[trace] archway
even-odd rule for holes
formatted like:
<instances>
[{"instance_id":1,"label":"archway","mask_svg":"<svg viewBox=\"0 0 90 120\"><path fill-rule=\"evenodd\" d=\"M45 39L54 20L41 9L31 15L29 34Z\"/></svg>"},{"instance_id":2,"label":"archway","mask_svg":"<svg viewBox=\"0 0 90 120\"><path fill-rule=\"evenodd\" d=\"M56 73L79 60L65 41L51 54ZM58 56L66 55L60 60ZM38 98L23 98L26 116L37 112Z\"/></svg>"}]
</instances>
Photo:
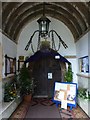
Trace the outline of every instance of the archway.
<instances>
[{"instance_id":1,"label":"archway","mask_svg":"<svg viewBox=\"0 0 90 120\"><path fill-rule=\"evenodd\" d=\"M57 52L51 49L47 49L49 50L43 50L45 51L40 50L38 51L33 55L25 61L25 63L29 62L29 69L30 73L34 79L35 83L36 83L36 87L34 92L34 96L43 97L51 97L53 96L54 82L57 81L62 82L63 80L63 76L65 69L65 64L66 66L65 62L70 63L67 59L62 56ZM58 56L59 58L57 59L54 57Z\"/></svg>"}]
</instances>

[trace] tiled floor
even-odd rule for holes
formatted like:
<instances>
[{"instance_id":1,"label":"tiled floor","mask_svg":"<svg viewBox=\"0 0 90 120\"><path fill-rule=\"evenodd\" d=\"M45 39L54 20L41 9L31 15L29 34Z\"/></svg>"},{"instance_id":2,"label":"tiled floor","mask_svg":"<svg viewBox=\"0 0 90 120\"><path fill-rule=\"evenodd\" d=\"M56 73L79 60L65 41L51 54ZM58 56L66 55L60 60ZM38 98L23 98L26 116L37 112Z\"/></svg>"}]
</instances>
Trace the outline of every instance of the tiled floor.
<instances>
[{"instance_id":1,"label":"tiled floor","mask_svg":"<svg viewBox=\"0 0 90 120\"><path fill-rule=\"evenodd\" d=\"M60 113L59 115L59 111L55 105L51 106L44 106L40 104L38 104L34 106L30 106L27 113L25 118L61 118Z\"/></svg>"},{"instance_id":2,"label":"tiled floor","mask_svg":"<svg viewBox=\"0 0 90 120\"><path fill-rule=\"evenodd\" d=\"M14 119L12 118L87 118L87 120L89 120L88 116L84 113L80 107L78 105L76 108L72 108L74 109L70 112L71 111L65 111L65 110L61 112L60 109L61 111L60 105L58 109L55 105L50 106L52 105L47 105L47 107L45 102L45 105L41 104L41 102L37 102L35 105L35 102L28 103L24 101L23 101L12 115L10 118Z\"/></svg>"}]
</instances>

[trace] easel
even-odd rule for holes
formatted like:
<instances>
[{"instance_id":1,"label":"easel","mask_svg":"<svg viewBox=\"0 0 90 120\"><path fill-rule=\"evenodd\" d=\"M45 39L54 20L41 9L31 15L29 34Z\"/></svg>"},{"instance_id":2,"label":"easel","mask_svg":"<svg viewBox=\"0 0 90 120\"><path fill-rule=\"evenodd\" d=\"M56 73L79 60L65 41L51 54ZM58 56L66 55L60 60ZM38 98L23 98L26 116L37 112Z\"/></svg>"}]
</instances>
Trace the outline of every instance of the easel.
<instances>
[{"instance_id":1,"label":"easel","mask_svg":"<svg viewBox=\"0 0 90 120\"><path fill-rule=\"evenodd\" d=\"M57 107L62 103L57 101L58 102L56 102L54 101L56 105L56 107ZM72 105L68 105L67 103L68 108L69 106L71 111L72 110L74 106ZM62 107L61 109L63 109Z\"/></svg>"},{"instance_id":2,"label":"easel","mask_svg":"<svg viewBox=\"0 0 90 120\"><path fill-rule=\"evenodd\" d=\"M67 109L67 107L70 107L70 111L72 111L72 109L76 107L76 100L77 88L77 84L75 83L59 82L55 82L55 92L53 101L56 105L58 107L61 103L62 107L63 109L63 107ZM67 97L67 92L71 90L73 90L74 88L75 93L75 97L72 99L69 98L71 97L68 97L70 93L69 93ZM64 88L67 84L67 88L65 92L65 87L64 90L62 86L63 85L65 85ZM72 100L75 102L70 102ZM71 86L73 89L70 89ZM63 94L60 93L65 93ZM62 98L62 96L63 96L63 97ZM64 105L64 103L65 103L65 104Z\"/></svg>"}]
</instances>

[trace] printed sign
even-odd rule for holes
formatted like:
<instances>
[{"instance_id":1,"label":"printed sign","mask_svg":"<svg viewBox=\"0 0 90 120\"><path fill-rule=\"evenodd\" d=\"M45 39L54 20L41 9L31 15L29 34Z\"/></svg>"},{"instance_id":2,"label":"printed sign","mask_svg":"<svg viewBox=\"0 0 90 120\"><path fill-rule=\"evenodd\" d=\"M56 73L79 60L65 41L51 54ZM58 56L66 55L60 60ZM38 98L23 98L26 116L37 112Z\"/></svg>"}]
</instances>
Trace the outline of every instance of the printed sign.
<instances>
[{"instance_id":1,"label":"printed sign","mask_svg":"<svg viewBox=\"0 0 90 120\"><path fill-rule=\"evenodd\" d=\"M69 105L70 107L70 105L75 106L76 106L76 96L77 88L77 84L76 83L72 83L62 82L63 83L59 82L55 82L54 95L54 101L57 102L61 102L61 104L64 100L64 104L66 100L67 105Z\"/></svg>"}]
</instances>

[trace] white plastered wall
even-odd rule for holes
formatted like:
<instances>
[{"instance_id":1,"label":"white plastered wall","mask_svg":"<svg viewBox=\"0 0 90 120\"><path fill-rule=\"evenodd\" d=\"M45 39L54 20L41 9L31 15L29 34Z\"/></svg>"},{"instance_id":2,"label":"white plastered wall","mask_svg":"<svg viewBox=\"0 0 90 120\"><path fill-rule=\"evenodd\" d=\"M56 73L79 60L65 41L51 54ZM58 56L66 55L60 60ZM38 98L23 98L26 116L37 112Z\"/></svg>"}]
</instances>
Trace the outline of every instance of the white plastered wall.
<instances>
[{"instance_id":1,"label":"white plastered wall","mask_svg":"<svg viewBox=\"0 0 90 120\"><path fill-rule=\"evenodd\" d=\"M17 45L7 37L6 36L2 34L2 38L3 52L3 74L2 72L3 76L4 79L5 75L5 54L7 54L7 56L14 58L17 56Z\"/></svg>"},{"instance_id":2,"label":"white plastered wall","mask_svg":"<svg viewBox=\"0 0 90 120\"><path fill-rule=\"evenodd\" d=\"M1 33L2 37L2 47L3 45L2 53L2 89L1 87L2 91L2 96L0 96L1 100L2 101L3 101L4 93L4 84L7 82L9 82L8 77L12 76L12 74L5 76L5 54L7 54L7 56L14 58L17 56L17 45L6 36L5 35Z\"/></svg>"},{"instance_id":3,"label":"white plastered wall","mask_svg":"<svg viewBox=\"0 0 90 120\"><path fill-rule=\"evenodd\" d=\"M1 90L0 95L0 103L2 100L2 33L0 31L0 92ZM1 106L0 105L0 107L1 107Z\"/></svg>"},{"instance_id":4,"label":"white plastered wall","mask_svg":"<svg viewBox=\"0 0 90 120\"><path fill-rule=\"evenodd\" d=\"M86 56L89 56L89 69L90 69L90 47L89 48L90 44L90 32L89 32L83 36L76 44L77 58L78 62L79 60L79 58ZM80 72L79 70L79 61L78 63L78 86L84 88L88 89L90 92L90 70L89 71L89 73ZM84 99L80 99L79 104L82 109L90 116L90 101L85 101Z\"/></svg>"},{"instance_id":5,"label":"white plastered wall","mask_svg":"<svg viewBox=\"0 0 90 120\"><path fill-rule=\"evenodd\" d=\"M48 30L52 30L52 29L56 31L60 36L64 42L68 45L68 47L66 50L62 45L62 43L60 49L58 52L63 56L72 56L76 55L76 47L75 45L73 36L69 29L68 29L66 25L65 25L61 22L53 18L49 17L49 18L51 21L50 25L50 29ZM35 30L38 30L38 25L37 20L34 20L34 21L27 24L22 31L19 37L17 48L17 58L18 60L18 56L29 56L33 54L31 48L29 47L28 51L26 51L24 50L26 45L28 42L31 36ZM73 81L76 82L77 82L76 77L77 67L77 63L76 58L74 59L68 59L72 64L72 70L74 74ZM37 50L36 47L37 49L37 45L38 35L37 32L33 38L33 41L32 41L34 48L34 50ZM57 50L58 44L58 38L59 37L55 36L55 44Z\"/></svg>"}]
</instances>

